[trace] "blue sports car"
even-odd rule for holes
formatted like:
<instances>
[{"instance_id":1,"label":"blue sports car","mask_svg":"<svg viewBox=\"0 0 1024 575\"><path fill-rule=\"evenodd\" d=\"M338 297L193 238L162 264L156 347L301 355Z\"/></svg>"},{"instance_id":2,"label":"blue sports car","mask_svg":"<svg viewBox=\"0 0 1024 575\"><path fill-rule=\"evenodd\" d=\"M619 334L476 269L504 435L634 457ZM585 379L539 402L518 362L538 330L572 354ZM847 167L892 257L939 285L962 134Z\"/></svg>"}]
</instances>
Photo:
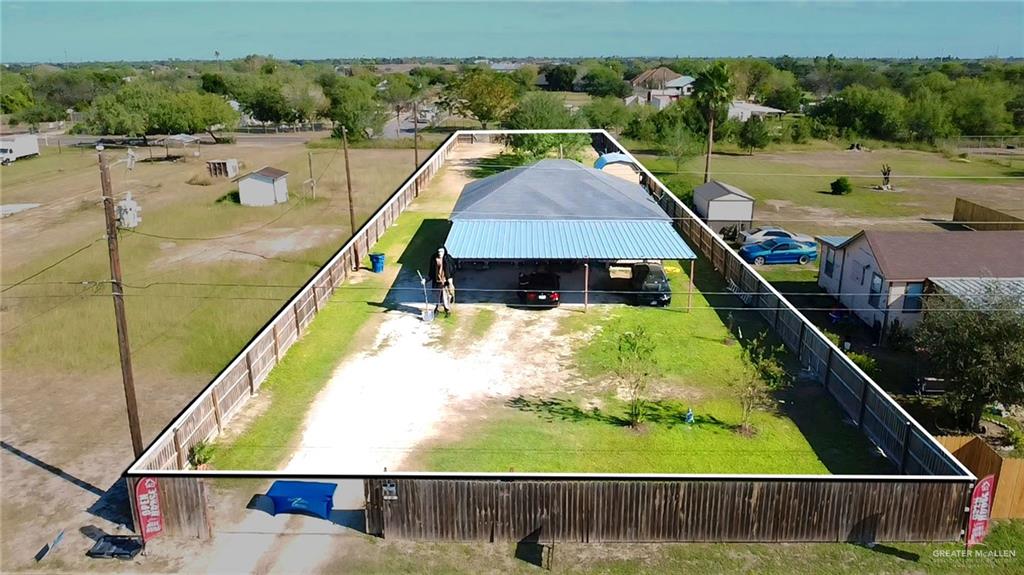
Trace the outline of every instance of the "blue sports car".
<instances>
[{"instance_id":1,"label":"blue sports car","mask_svg":"<svg viewBox=\"0 0 1024 575\"><path fill-rule=\"evenodd\" d=\"M788 239L771 239L758 243L745 245L737 252L747 262L755 265L793 263L804 265L817 259L817 246L815 242L799 241Z\"/></svg>"}]
</instances>

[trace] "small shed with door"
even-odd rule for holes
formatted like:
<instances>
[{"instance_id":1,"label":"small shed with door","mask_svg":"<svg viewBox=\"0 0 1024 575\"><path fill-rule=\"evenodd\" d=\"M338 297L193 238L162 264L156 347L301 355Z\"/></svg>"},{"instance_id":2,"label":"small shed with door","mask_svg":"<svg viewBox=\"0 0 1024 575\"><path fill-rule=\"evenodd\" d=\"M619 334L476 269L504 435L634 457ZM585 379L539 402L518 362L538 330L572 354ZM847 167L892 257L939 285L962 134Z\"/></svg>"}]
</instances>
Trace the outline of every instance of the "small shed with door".
<instances>
[{"instance_id":1,"label":"small shed with door","mask_svg":"<svg viewBox=\"0 0 1024 575\"><path fill-rule=\"evenodd\" d=\"M737 187L716 180L712 180L694 189L693 202L697 214L716 232L721 233L725 228L735 225L739 231L748 230L752 224L755 199L751 196Z\"/></svg>"},{"instance_id":2,"label":"small shed with door","mask_svg":"<svg viewBox=\"0 0 1024 575\"><path fill-rule=\"evenodd\" d=\"M242 205L251 206L267 206L288 202L287 176L289 172L271 167L264 167L259 170L244 175L237 179L239 186L239 200Z\"/></svg>"}]
</instances>

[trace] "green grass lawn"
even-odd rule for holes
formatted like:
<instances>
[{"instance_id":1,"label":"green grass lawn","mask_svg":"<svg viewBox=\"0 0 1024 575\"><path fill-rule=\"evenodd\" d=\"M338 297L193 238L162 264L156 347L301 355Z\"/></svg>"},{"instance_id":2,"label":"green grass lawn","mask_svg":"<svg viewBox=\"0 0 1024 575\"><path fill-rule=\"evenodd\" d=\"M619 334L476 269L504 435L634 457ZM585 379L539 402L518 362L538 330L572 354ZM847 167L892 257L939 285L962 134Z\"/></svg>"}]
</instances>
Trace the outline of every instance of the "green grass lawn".
<instances>
[{"instance_id":1,"label":"green grass lawn","mask_svg":"<svg viewBox=\"0 0 1024 575\"><path fill-rule=\"evenodd\" d=\"M1011 575L1020 573L1024 564L1024 520L997 522L984 546L973 548L974 552L999 551L1016 556L959 558L950 555L964 550L960 543L885 543L871 548L856 544L828 543L776 544L722 543L620 544L607 545L559 543L543 552L550 561L544 565L553 573L620 575L633 574L739 573L765 575L797 574L834 575L873 573L898 575L947 574ZM516 544L502 543L406 542L360 537L337 551L330 561L321 566L319 572L390 573L535 573L542 571L537 565L516 558Z\"/></svg>"},{"instance_id":2,"label":"green grass lawn","mask_svg":"<svg viewBox=\"0 0 1024 575\"><path fill-rule=\"evenodd\" d=\"M737 310L734 314L708 308L709 300L720 306L734 301L731 296L694 294L694 310L686 312L686 275L677 263L666 265L676 295L669 309L617 306L572 316L561 325L565 335L596 329L596 334L575 352L574 362L579 373L594 385L582 391L513 398L493 405L458 434L431 442L413 455L408 469L439 471L647 472L670 473L861 473L887 471L887 464L872 455L871 445L854 429L841 423L839 408L816 386L799 385L779 394L777 411L754 414L755 437L745 437L736 431L741 416L732 385L742 372L740 357L742 345L734 340L737 333L749 338L766 327L751 313ZM627 405L607 376L617 360L617 334L643 326L657 343L656 358L662 377L649 389L649 419L639 430L629 427L625 418ZM710 293L723 291L721 280L703 264L697 268L698 287ZM695 424L684 423L687 409L694 409Z\"/></svg>"}]
</instances>

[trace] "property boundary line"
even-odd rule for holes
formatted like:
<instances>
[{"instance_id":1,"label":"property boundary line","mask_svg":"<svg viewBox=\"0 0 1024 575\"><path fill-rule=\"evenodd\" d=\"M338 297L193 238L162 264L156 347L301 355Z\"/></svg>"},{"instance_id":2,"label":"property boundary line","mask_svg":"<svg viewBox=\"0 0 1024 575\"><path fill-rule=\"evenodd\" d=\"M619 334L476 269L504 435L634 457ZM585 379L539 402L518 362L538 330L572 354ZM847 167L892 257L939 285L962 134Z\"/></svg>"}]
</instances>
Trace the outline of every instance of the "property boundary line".
<instances>
[{"instance_id":1,"label":"property boundary line","mask_svg":"<svg viewBox=\"0 0 1024 575\"><path fill-rule=\"evenodd\" d=\"M574 130L459 130L451 134L294 296L265 324L241 351L168 425L124 473L131 477L151 475L198 477L378 477L370 474L298 474L275 471L196 471L187 469L186 457L193 444L218 436L227 420L258 390L270 371L299 338L337 286L346 279L353 264L359 262L438 171L458 144L475 142L478 137L501 137L511 134L585 134L602 138L630 158L642 173L648 189L671 217L683 213L689 217L675 220L678 233L690 238L723 276L732 279L759 302L760 314L774 327L784 343L819 380L864 433L901 470L899 475L827 475L815 476L703 474L624 475L584 473L563 474L511 473L490 474L484 473L446 474L390 472L379 477L443 477L507 479L546 478L582 479L601 478L632 479L641 477L680 480L703 479L737 480L743 479L843 481L898 480L975 482L976 477L762 277L672 193L669 189L605 130L578 129ZM860 380L856 391L846 380ZM853 395L860 394L858 403L850 404ZM838 396L837 383L847 392ZM224 391L218 388L228 381L232 382ZM849 412L856 404L858 417ZM876 423L865 425L869 415Z\"/></svg>"}]
</instances>

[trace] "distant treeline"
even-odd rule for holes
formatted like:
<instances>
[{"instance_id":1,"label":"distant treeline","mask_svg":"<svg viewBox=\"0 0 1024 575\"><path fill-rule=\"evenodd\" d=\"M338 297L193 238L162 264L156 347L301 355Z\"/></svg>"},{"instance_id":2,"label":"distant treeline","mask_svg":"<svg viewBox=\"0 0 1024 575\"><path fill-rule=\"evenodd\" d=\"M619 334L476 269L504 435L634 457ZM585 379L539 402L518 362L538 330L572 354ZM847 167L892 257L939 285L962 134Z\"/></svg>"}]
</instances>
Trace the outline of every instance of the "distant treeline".
<instances>
[{"instance_id":1,"label":"distant treeline","mask_svg":"<svg viewBox=\"0 0 1024 575\"><path fill-rule=\"evenodd\" d=\"M258 55L230 61L170 61L155 63L10 66L0 70L0 112L11 115L13 121L31 125L67 119L69 110L82 114L78 130L95 133L136 135L230 129L242 118L272 124L329 120L356 140L377 133L389 115L406 113L412 102L438 101L439 108L489 124L540 123L529 127L593 126L620 130L637 139L665 142L683 130L698 136L707 124L706 111L686 97L659 113L646 106L626 106L622 98L638 91L628 82L646 70L662 65L679 74L697 76L712 63L705 59L639 59L619 58L546 61L542 59L503 61L498 65L476 59L448 60L372 60L284 61ZM804 115L788 129L794 141L811 137L869 137L892 141L930 141L951 136L1016 134L1024 131L1024 61L1010 60L792 58L786 57L723 59L731 79L728 95ZM553 107L537 108L543 97L527 94L542 90L586 92L595 98L579 109L555 113ZM720 119L716 140L739 134L742 126Z\"/></svg>"}]
</instances>

